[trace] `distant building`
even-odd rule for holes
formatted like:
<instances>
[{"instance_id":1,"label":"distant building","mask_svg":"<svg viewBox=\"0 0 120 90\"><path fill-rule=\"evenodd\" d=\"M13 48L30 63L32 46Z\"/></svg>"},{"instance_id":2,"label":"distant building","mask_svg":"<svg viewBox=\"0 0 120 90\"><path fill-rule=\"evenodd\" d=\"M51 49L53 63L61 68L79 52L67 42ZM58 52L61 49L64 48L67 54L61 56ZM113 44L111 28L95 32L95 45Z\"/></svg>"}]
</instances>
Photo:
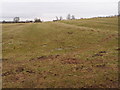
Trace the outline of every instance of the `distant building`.
<instances>
[{"instance_id":1,"label":"distant building","mask_svg":"<svg viewBox=\"0 0 120 90\"><path fill-rule=\"evenodd\" d=\"M12 20L15 22L19 22L20 18L18 17L16 17Z\"/></svg>"}]
</instances>

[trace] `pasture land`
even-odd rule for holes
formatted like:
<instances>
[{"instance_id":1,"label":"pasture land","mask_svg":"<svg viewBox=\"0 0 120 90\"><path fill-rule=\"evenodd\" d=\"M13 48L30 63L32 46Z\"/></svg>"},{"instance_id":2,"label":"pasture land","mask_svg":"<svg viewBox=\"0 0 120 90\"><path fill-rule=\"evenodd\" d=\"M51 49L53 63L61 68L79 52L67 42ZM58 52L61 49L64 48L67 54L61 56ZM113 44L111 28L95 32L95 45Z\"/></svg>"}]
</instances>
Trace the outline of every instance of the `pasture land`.
<instances>
[{"instance_id":1,"label":"pasture land","mask_svg":"<svg viewBox=\"0 0 120 90\"><path fill-rule=\"evenodd\" d=\"M2 72L3 80L3 88L80 88L84 87L89 88L118 88L118 51L120 50L118 47L118 17L111 17L109 18L93 18L89 19L71 20L67 20L55 22L33 23L22 23L6 24L2 24L3 30L3 51L2 49L3 55L3 62L2 60L3 68L3 74Z\"/></svg>"}]
</instances>

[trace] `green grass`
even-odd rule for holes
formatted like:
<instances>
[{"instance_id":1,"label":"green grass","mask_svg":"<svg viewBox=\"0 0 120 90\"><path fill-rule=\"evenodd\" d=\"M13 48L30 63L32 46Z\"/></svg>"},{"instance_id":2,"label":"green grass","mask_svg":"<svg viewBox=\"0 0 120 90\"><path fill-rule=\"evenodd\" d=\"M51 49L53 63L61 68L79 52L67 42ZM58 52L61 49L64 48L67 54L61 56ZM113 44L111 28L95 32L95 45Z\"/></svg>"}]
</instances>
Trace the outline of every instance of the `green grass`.
<instances>
[{"instance_id":1,"label":"green grass","mask_svg":"<svg viewBox=\"0 0 120 90\"><path fill-rule=\"evenodd\" d=\"M111 17L109 18L96 18L76 20L67 20L55 22L33 23L19 24L21 23L11 24L2 24L3 30L3 88L32 88L80 88L84 87L91 88L118 88L118 70L117 66L118 62L118 32L117 27L118 29L117 17ZM105 51L104 53L100 53L100 51Z\"/></svg>"}]
</instances>

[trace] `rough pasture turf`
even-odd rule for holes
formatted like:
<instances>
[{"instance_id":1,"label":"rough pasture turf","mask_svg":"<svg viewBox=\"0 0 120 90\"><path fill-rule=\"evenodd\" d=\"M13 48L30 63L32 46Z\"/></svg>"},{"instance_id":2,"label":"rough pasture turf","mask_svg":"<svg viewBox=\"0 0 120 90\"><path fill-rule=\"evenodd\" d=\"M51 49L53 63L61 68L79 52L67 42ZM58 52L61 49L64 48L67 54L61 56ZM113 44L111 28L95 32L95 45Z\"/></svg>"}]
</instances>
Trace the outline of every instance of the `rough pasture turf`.
<instances>
[{"instance_id":1,"label":"rough pasture turf","mask_svg":"<svg viewBox=\"0 0 120 90\"><path fill-rule=\"evenodd\" d=\"M36 23L26 23L20 24L21 23L12 24L2 24L3 30L3 75L2 73L3 79L3 88L80 88L84 87L91 88L117 88L118 86L118 48L118 29L117 17L113 17L109 18L97 18L87 19L63 21L54 22Z\"/></svg>"}]
</instances>

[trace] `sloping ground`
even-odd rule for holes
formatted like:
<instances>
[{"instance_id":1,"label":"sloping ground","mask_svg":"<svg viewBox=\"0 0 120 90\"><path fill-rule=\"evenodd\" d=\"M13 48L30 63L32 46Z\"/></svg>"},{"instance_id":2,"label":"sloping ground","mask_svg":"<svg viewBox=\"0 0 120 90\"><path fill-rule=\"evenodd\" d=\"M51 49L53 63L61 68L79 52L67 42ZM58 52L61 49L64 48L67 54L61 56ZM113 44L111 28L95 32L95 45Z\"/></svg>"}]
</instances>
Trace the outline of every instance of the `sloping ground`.
<instances>
[{"instance_id":1,"label":"sloping ground","mask_svg":"<svg viewBox=\"0 0 120 90\"><path fill-rule=\"evenodd\" d=\"M65 21L53 22L37 23L15 24L3 24L3 88L14 88L19 87L26 88L32 88L30 87L37 88L80 88L84 87L91 88L118 88L118 50L119 52L118 43L118 29L117 17L112 17L110 18L97 18L89 19L75 20Z\"/></svg>"}]
</instances>

